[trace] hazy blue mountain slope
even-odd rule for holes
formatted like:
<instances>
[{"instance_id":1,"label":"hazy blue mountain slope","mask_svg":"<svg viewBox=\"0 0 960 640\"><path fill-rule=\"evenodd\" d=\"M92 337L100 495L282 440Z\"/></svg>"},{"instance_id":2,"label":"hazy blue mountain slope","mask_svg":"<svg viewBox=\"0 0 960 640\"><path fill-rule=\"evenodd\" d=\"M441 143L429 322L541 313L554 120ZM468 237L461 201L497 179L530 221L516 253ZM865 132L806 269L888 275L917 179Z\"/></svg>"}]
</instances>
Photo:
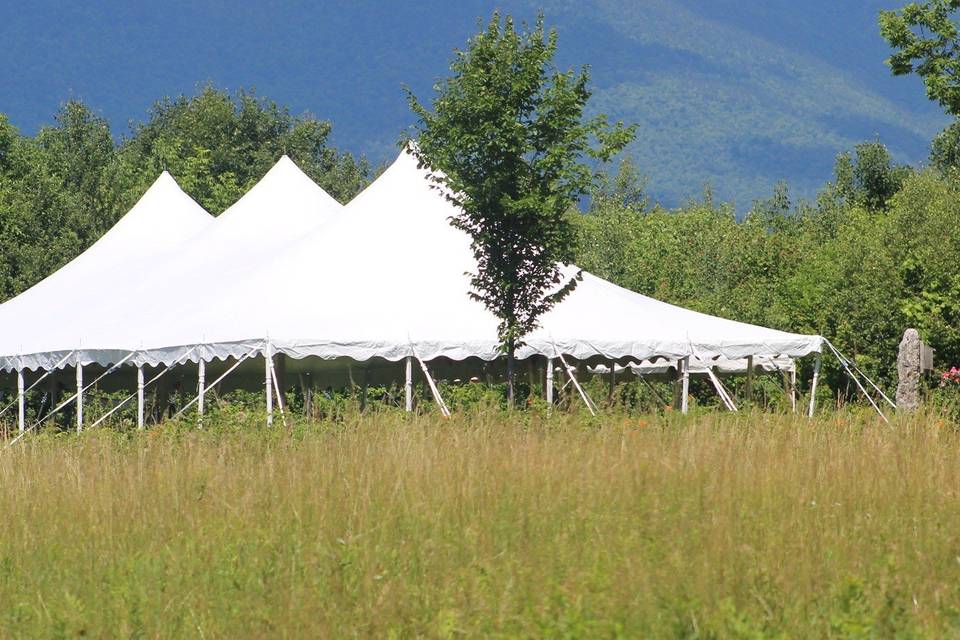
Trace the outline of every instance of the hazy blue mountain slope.
<instances>
[{"instance_id":1,"label":"hazy blue mountain slope","mask_svg":"<svg viewBox=\"0 0 960 640\"><path fill-rule=\"evenodd\" d=\"M561 64L591 63L596 93L594 108L639 125L638 139L631 149L650 178L650 191L670 204L699 195L707 182L719 197L736 200L740 208L769 193L775 181L785 178L799 192L809 194L829 177L834 155L857 142L879 136L902 161L923 161L931 138L946 122L936 106L928 103L915 79L893 79L882 63L887 48L877 34L876 12L888 3L863 0L809 0L803 3L784 0L545 0L382 2L363 0L240 3L217 0L171 0L162 6L106 0L75 4L41 1L0 7L0 39L4 44L4 90L0 95L0 110L27 132L50 120L60 100L79 96L104 113L119 134L128 130L127 121L143 119L151 102L160 96L193 91L198 82L210 81L227 88L252 87L298 112L308 110L335 123L335 142L379 161L393 154L398 133L411 122L402 91L404 83L425 99L436 79L444 75L453 51L475 31L477 17L488 17L495 6L530 20L541 6L561 34Z\"/></svg>"}]
</instances>

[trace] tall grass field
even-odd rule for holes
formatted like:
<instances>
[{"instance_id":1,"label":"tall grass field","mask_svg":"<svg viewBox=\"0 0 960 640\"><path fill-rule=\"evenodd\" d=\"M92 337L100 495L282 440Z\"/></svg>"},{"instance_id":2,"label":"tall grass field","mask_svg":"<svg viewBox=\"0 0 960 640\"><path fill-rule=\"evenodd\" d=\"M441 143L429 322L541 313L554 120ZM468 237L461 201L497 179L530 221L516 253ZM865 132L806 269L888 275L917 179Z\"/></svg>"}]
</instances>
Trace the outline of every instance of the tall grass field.
<instances>
[{"instance_id":1,"label":"tall grass field","mask_svg":"<svg viewBox=\"0 0 960 640\"><path fill-rule=\"evenodd\" d=\"M348 417L339 423L261 427L259 417L208 425L202 433L183 422L138 433L97 430L80 435L39 435L1 452L0 462L0 637L243 638L458 638L462 637L569 638L953 637L960 635L960 430L932 415L897 419L890 427L865 413L843 412L816 419L758 413L603 417L477 411L443 418L388 413Z\"/></svg>"}]
</instances>

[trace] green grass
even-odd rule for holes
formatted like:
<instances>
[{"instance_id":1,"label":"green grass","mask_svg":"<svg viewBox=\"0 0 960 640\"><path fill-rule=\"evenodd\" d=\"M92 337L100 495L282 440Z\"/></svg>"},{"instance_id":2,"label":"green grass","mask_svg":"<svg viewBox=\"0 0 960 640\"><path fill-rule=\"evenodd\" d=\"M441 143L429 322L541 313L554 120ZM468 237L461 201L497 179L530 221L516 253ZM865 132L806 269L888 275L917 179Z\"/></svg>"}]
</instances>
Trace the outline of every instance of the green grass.
<instances>
[{"instance_id":1,"label":"green grass","mask_svg":"<svg viewBox=\"0 0 960 640\"><path fill-rule=\"evenodd\" d=\"M718 637L939 637L960 635L960 433L932 416L901 420L891 429L866 414L846 413L808 420L767 414L582 418L576 415L474 411L446 420L389 413L267 431L256 416L213 426L202 434L178 424L137 434L107 431L34 437L0 455L0 635L7 637Z\"/></svg>"}]
</instances>

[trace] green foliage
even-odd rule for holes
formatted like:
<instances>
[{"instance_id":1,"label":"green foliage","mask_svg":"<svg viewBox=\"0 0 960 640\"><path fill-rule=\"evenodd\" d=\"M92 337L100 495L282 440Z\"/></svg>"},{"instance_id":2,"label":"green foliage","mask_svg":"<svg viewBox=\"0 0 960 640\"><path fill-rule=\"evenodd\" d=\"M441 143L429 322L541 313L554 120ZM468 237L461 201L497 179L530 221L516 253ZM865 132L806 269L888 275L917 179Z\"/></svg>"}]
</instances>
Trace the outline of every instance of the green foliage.
<instances>
[{"instance_id":1,"label":"green foliage","mask_svg":"<svg viewBox=\"0 0 960 640\"><path fill-rule=\"evenodd\" d=\"M891 155L885 145L877 141L858 144L855 148L855 160L847 153L843 153L838 156L835 165L835 193L850 203L874 210L882 209L891 197L898 192L911 170L908 166L898 166L893 164Z\"/></svg>"},{"instance_id":2,"label":"green foliage","mask_svg":"<svg viewBox=\"0 0 960 640\"><path fill-rule=\"evenodd\" d=\"M938 102L950 114L960 117L960 36L953 14L960 6L960 0L928 0L924 2L910 2L898 11L880 11L879 21L881 34L895 51L886 61L894 75L904 75L915 73L923 79L928 97Z\"/></svg>"},{"instance_id":3,"label":"green foliage","mask_svg":"<svg viewBox=\"0 0 960 640\"><path fill-rule=\"evenodd\" d=\"M294 118L285 107L242 90L233 95L206 85L197 95L163 99L154 105L149 121L136 127L131 138L123 143L120 153L139 185L147 185L164 169L169 170L181 183L184 189L209 211L218 214L234 202L262 176L282 154L287 154L309 175L334 197L345 203L365 185L369 169L365 160L356 161L348 154L342 154L327 144L332 125L307 115Z\"/></svg>"},{"instance_id":4,"label":"green foliage","mask_svg":"<svg viewBox=\"0 0 960 640\"><path fill-rule=\"evenodd\" d=\"M415 149L421 164L435 171L433 180L445 186L445 194L463 211L451 223L469 234L479 269L472 275L473 295L500 319L499 337L508 356L537 325L538 318L574 288L579 276L565 275L561 267L573 261L574 236L566 212L594 183L593 173L585 158L607 159L631 139L632 129L618 124L609 128L604 115L584 119L584 109L591 94L587 70L561 72L552 65L557 45L557 31L545 32L542 14L531 31L516 31L512 18L494 15L486 29L471 39L465 51L458 52L451 66L452 75L439 86L431 112L408 92L410 106L419 119Z\"/></svg>"},{"instance_id":5,"label":"green foliage","mask_svg":"<svg viewBox=\"0 0 960 640\"><path fill-rule=\"evenodd\" d=\"M937 351L937 363L960 364L960 281L955 272L960 260L960 239L948 231L960 227L960 188L952 178L932 170L913 172L894 165L880 143L864 143L838 160L836 180L825 188L815 206L804 202L793 205L784 185L778 187L770 200L757 202L741 221L729 207L703 200L673 211L647 204L640 195L625 204L599 190L589 214L572 216L578 229L580 266L627 288L703 312L795 332L825 334L867 373L890 385L896 380L895 362L898 343L905 328L913 325ZM857 393L829 357L824 371L828 385L850 398ZM635 176L628 191L637 194L641 183Z\"/></svg>"}]
</instances>

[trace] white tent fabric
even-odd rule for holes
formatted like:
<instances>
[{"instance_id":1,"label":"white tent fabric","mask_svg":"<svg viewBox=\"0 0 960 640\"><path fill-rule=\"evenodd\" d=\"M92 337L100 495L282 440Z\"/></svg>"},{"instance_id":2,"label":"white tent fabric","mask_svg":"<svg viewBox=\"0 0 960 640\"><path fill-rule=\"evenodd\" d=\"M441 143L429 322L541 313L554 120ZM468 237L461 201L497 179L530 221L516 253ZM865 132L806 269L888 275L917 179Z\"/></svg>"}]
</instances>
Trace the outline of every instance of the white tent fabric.
<instances>
[{"instance_id":1,"label":"white tent fabric","mask_svg":"<svg viewBox=\"0 0 960 640\"><path fill-rule=\"evenodd\" d=\"M20 367L18 354L47 350L49 346L46 337L56 332L59 327L80 322L89 312L90 307L113 293L113 282L122 264L128 275L141 277L149 271L167 248L195 235L213 224L214 219L182 190L170 174L164 171L133 207L103 236L80 255L46 278L18 296L0 305L0 355L0 367L10 369ZM42 363L28 360L25 367L34 368Z\"/></svg>"},{"instance_id":2,"label":"white tent fabric","mask_svg":"<svg viewBox=\"0 0 960 640\"><path fill-rule=\"evenodd\" d=\"M123 249L100 257L99 278L90 278L91 286L74 292L66 306L50 295L39 296L31 289L7 304L20 306L21 298L34 297L39 303L15 313L0 313L0 368L50 368L75 349L82 363L110 364L148 344L157 331L152 328L159 317L183 330L192 344L206 341L203 328L192 334L191 313L205 305L221 282L232 280L250 264L255 264L338 215L343 207L284 156L251 190L215 220L181 191L166 173L131 212L88 252L109 240L111 246L121 244ZM180 219L191 206L202 214L205 225L181 223ZM124 232L128 220L141 221L147 219L152 223L137 225L139 235Z\"/></svg>"},{"instance_id":3,"label":"white tent fabric","mask_svg":"<svg viewBox=\"0 0 960 640\"><path fill-rule=\"evenodd\" d=\"M245 213L233 212L229 216L261 221L263 237L252 243L248 260L230 259L230 269L218 272L224 240L199 242L193 251L205 254L207 269L194 274L196 278L213 277L206 286L178 290L179 278L149 283L154 297L170 304L139 305L133 314L105 313L95 327L84 327L90 334L59 331L56 352L31 361L49 363L65 350L79 346L83 360L106 364L135 349L135 363L169 363L183 359L239 357L269 342L273 351L299 358L305 356L398 359L408 356L493 359L499 356L494 315L468 296L470 271L476 268L467 235L448 224L456 209L432 187L413 158L404 152L391 167L338 215L309 232L295 231L302 238L285 246L274 234L284 234L283 221L273 218L301 205L304 193L284 199L264 187ZM574 293L542 318L542 327L529 336L518 357L533 355L646 359L657 357L740 358L750 355L800 357L820 350L821 337L792 334L702 314L654 300L586 274ZM193 258L180 263L195 265Z\"/></svg>"}]
</instances>

